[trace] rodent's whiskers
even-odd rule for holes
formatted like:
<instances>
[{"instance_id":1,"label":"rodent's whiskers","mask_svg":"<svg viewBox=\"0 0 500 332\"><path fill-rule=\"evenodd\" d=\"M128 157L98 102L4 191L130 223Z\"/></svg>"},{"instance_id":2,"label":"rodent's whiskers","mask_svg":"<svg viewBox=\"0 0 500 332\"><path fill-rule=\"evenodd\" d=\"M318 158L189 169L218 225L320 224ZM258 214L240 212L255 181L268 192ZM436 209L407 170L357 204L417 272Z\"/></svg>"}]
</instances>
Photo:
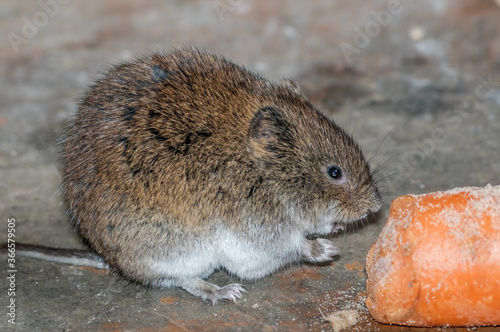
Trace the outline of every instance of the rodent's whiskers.
<instances>
[{"instance_id":1,"label":"rodent's whiskers","mask_svg":"<svg viewBox=\"0 0 500 332\"><path fill-rule=\"evenodd\" d=\"M368 165L370 165L371 166L374 160L378 154L381 148L387 139L398 126L406 120L406 117L402 118L397 124L392 127L391 129L384 137L378 145L371 157L367 160Z\"/></svg>"}]
</instances>

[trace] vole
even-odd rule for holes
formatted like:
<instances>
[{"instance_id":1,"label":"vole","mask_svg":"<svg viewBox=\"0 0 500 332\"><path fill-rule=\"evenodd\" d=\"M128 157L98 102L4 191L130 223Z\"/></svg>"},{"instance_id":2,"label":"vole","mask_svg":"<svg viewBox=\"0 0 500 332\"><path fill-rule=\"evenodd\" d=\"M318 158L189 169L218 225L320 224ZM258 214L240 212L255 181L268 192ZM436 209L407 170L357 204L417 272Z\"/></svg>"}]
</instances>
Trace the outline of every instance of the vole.
<instances>
[{"instance_id":1,"label":"vole","mask_svg":"<svg viewBox=\"0 0 500 332\"><path fill-rule=\"evenodd\" d=\"M63 191L69 214L77 230L103 260L127 278L149 285L163 287L180 287L192 294L214 302L221 299L236 300L244 290L238 283L221 287L203 280L216 270L222 269L244 281L259 279L285 266L302 261L315 263L332 260L340 252L329 239L313 237L330 234L380 209L381 197L362 152L351 136L321 113L291 80L271 81L248 69L219 56L193 49L180 49L167 53L155 53L115 67L106 73L92 86L79 106L75 118L64 139Z\"/></svg>"}]
</instances>

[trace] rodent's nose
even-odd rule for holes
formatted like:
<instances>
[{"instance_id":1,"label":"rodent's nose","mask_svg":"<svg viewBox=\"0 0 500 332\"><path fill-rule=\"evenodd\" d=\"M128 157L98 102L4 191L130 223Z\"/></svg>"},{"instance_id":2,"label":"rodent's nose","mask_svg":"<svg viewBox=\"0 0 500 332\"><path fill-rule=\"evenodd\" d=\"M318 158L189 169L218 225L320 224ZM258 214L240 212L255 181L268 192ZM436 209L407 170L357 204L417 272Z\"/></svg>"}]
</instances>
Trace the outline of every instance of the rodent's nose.
<instances>
[{"instance_id":1,"label":"rodent's nose","mask_svg":"<svg viewBox=\"0 0 500 332\"><path fill-rule=\"evenodd\" d=\"M379 195L375 199L374 203L374 207L370 208L368 211L369 215L371 213L375 213L380 210L380 209L382 205L382 201Z\"/></svg>"},{"instance_id":2,"label":"rodent's nose","mask_svg":"<svg viewBox=\"0 0 500 332\"><path fill-rule=\"evenodd\" d=\"M380 194L376 188L375 191L376 189L374 196L374 207L370 209L370 213L374 213L380 210L382 206L382 198Z\"/></svg>"},{"instance_id":3,"label":"rodent's nose","mask_svg":"<svg viewBox=\"0 0 500 332\"><path fill-rule=\"evenodd\" d=\"M357 190L348 190L344 200L343 206L346 212L351 215L349 219L354 220L358 220L363 218L367 216L380 210L382 203L381 197L376 188L371 188L365 191L364 188L359 188L358 186Z\"/></svg>"}]
</instances>

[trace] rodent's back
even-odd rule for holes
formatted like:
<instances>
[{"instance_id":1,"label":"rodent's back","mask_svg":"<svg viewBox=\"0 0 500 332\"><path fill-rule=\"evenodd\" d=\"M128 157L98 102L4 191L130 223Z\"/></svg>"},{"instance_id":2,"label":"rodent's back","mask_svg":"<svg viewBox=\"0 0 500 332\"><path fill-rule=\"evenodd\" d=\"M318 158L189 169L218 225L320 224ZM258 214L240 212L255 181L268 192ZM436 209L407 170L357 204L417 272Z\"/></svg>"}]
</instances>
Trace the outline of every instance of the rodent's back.
<instances>
[{"instance_id":1,"label":"rodent's back","mask_svg":"<svg viewBox=\"0 0 500 332\"><path fill-rule=\"evenodd\" d=\"M94 231L106 222L111 222L117 213L137 214L142 217L158 213L167 213L181 223L190 223L192 227L213 218L213 212L224 214L234 213L234 209L220 204L221 200L240 201L251 191L252 183L258 181L258 175L248 171L253 167L246 156L247 129L254 113L273 93L270 82L248 70L216 56L195 51L178 50L167 55L158 53L117 67L97 81L83 101L65 138L65 150L64 186L71 213L83 234Z\"/></svg>"}]
</instances>

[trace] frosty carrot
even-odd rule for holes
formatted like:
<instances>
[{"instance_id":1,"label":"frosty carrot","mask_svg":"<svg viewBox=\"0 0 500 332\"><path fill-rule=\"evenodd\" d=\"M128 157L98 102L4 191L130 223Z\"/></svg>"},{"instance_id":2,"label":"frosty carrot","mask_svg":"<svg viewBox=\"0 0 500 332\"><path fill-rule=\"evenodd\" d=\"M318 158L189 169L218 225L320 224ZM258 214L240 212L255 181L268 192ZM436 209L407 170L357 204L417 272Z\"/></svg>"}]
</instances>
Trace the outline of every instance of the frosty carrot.
<instances>
[{"instance_id":1,"label":"frosty carrot","mask_svg":"<svg viewBox=\"0 0 500 332\"><path fill-rule=\"evenodd\" d=\"M409 195L400 197L393 201L388 222L384 227L377 241L371 248L367 257L367 297L366 304L372 316L379 322L415 326L467 326L500 325L500 186L487 186L482 188L468 187L421 195Z\"/></svg>"}]
</instances>

